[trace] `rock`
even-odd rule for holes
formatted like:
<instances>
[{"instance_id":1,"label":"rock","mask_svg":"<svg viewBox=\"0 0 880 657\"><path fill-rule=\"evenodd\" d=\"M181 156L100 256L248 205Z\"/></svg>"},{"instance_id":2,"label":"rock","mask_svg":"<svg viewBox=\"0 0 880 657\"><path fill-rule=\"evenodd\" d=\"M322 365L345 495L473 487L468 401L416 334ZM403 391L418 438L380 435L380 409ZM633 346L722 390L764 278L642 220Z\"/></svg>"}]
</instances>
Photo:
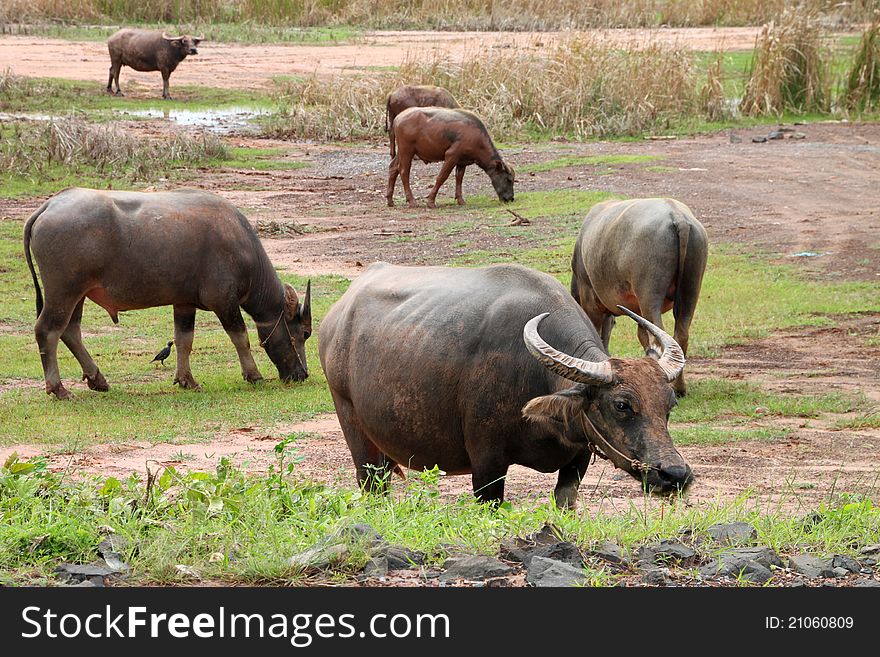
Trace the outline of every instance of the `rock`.
<instances>
[{"instance_id":1,"label":"rock","mask_svg":"<svg viewBox=\"0 0 880 657\"><path fill-rule=\"evenodd\" d=\"M784 138L784 132L781 130L775 130L768 133L767 138L769 140L775 140Z\"/></svg>"},{"instance_id":2,"label":"rock","mask_svg":"<svg viewBox=\"0 0 880 657\"><path fill-rule=\"evenodd\" d=\"M389 568L388 559L384 556L375 556L363 567L362 574L366 577L383 577L387 575Z\"/></svg>"},{"instance_id":3,"label":"rock","mask_svg":"<svg viewBox=\"0 0 880 657\"><path fill-rule=\"evenodd\" d=\"M314 572L325 570L342 562L350 555L350 547L346 544L338 543L331 545L319 545L309 549L301 553L294 555L288 559L288 566L306 572Z\"/></svg>"},{"instance_id":4,"label":"rock","mask_svg":"<svg viewBox=\"0 0 880 657\"><path fill-rule=\"evenodd\" d=\"M560 542L561 532L557 527L548 524L543 526L539 531L524 537L505 538L501 543L499 547L499 556L504 559L512 561L524 561L527 554L540 547L549 546L554 544Z\"/></svg>"},{"instance_id":5,"label":"rock","mask_svg":"<svg viewBox=\"0 0 880 657\"><path fill-rule=\"evenodd\" d=\"M110 535L99 543L97 549L98 553L102 555L107 566L117 573L127 573L131 568L123 561L121 552L129 548L129 542L123 538L117 535Z\"/></svg>"},{"instance_id":6,"label":"rock","mask_svg":"<svg viewBox=\"0 0 880 657\"><path fill-rule=\"evenodd\" d=\"M745 522L734 522L725 524L716 524L709 527L706 532L709 537L716 543L731 545L740 545L752 542L757 539L757 532L754 526Z\"/></svg>"},{"instance_id":7,"label":"rock","mask_svg":"<svg viewBox=\"0 0 880 657\"><path fill-rule=\"evenodd\" d=\"M177 573L187 578L191 579L200 580L201 578L201 573L195 568L191 566L179 564L174 566Z\"/></svg>"},{"instance_id":8,"label":"rock","mask_svg":"<svg viewBox=\"0 0 880 657\"><path fill-rule=\"evenodd\" d=\"M699 569L699 573L705 577L725 576L734 578L739 577L754 582L763 583L772 578L771 566L782 567L783 563L772 549L765 547L753 547L751 548L735 548L720 553L717 558Z\"/></svg>"},{"instance_id":9,"label":"rock","mask_svg":"<svg viewBox=\"0 0 880 657\"><path fill-rule=\"evenodd\" d=\"M834 555L831 564L833 568L843 568L850 572L857 573L861 571L861 566L858 561L846 555Z\"/></svg>"},{"instance_id":10,"label":"rock","mask_svg":"<svg viewBox=\"0 0 880 657\"><path fill-rule=\"evenodd\" d=\"M54 572L57 577L63 581L68 582L75 582L79 583L88 580L96 578L102 580L101 584L103 587L103 577L120 574L117 571L110 567L97 562L92 564L61 564L55 568Z\"/></svg>"},{"instance_id":11,"label":"rock","mask_svg":"<svg viewBox=\"0 0 880 657\"><path fill-rule=\"evenodd\" d=\"M880 587L880 582L874 579L866 578L862 578L855 581L854 586L862 588L865 587Z\"/></svg>"},{"instance_id":12,"label":"rock","mask_svg":"<svg viewBox=\"0 0 880 657\"><path fill-rule=\"evenodd\" d=\"M388 570L401 570L410 569L425 563L425 555L424 553L400 547L390 547L384 552L384 556L387 562Z\"/></svg>"},{"instance_id":13,"label":"rock","mask_svg":"<svg viewBox=\"0 0 880 657\"><path fill-rule=\"evenodd\" d=\"M461 558L449 559L444 565L445 572L440 575L440 581L445 582L458 579L479 580L507 575L513 572L513 568L494 558L486 556L470 556Z\"/></svg>"},{"instance_id":14,"label":"rock","mask_svg":"<svg viewBox=\"0 0 880 657\"><path fill-rule=\"evenodd\" d=\"M677 541L669 539L664 539L660 541L640 547L636 554L636 558L642 568L646 565L655 564L661 565L670 564L689 564L696 560L697 554L693 549Z\"/></svg>"},{"instance_id":15,"label":"rock","mask_svg":"<svg viewBox=\"0 0 880 657\"><path fill-rule=\"evenodd\" d=\"M863 547L859 550L859 554L864 555L880 555L880 544L874 544Z\"/></svg>"},{"instance_id":16,"label":"rock","mask_svg":"<svg viewBox=\"0 0 880 657\"><path fill-rule=\"evenodd\" d=\"M335 537L340 537L350 543L362 544L368 547L373 547L378 546L384 543L384 538L369 525L364 523L355 523L354 525L343 527L328 541L334 543L339 541L334 540Z\"/></svg>"},{"instance_id":17,"label":"rock","mask_svg":"<svg viewBox=\"0 0 880 657\"><path fill-rule=\"evenodd\" d=\"M730 143L740 143L742 142L742 138L737 134L733 132L732 131L729 135L729 139Z\"/></svg>"},{"instance_id":18,"label":"rock","mask_svg":"<svg viewBox=\"0 0 880 657\"><path fill-rule=\"evenodd\" d=\"M615 564L625 565L629 562L624 555L623 549L617 544L611 541L602 541L596 545L593 549L588 552L591 555Z\"/></svg>"},{"instance_id":19,"label":"rock","mask_svg":"<svg viewBox=\"0 0 880 657\"><path fill-rule=\"evenodd\" d=\"M829 559L824 559L811 555L794 555L789 558L789 568L795 572L802 574L810 579L822 577L833 577L835 576Z\"/></svg>"},{"instance_id":20,"label":"rock","mask_svg":"<svg viewBox=\"0 0 880 657\"><path fill-rule=\"evenodd\" d=\"M553 544L539 547L532 550L526 550L522 560L524 565L528 568L533 558L540 557L551 559L569 564L576 568L583 568L584 565L583 558L577 546L569 542L558 542Z\"/></svg>"},{"instance_id":21,"label":"rock","mask_svg":"<svg viewBox=\"0 0 880 657\"><path fill-rule=\"evenodd\" d=\"M763 143L767 142L767 137L763 136L756 136L752 138L752 142L755 143Z\"/></svg>"},{"instance_id":22,"label":"rock","mask_svg":"<svg viewBox=\"0 0 880 657\"><path fill-rule=\"evenodd\" d=\"M100 587L105 587L104 581L102 577L93 577L82 580L75 584L70 584L66 586L73 587L93 588Z\"/></svg>"},{"instance_id":23,"label":"rock","mask_svg":"<svg viewBox=\"0 0 880 657\"><path fill-rule=\"evenodd\" d=\"M530 562L526 577L526 581L534 587L569 587L583 584L585 580L585 574L583 570L568 563L540 556L534 556Z\"/></svg>"},{"instance_id":24,"label":"rock","mask_svg":"<svg viewBox=\"0 0 880 657\"><path fill-rule=\"evenodd\" d=\"M669 581L669 569L665 568L650 568L645 571L641 579L643 583L654 586L665 586Z\"/></svg>"},{"instance_id":25,"label":"rock","mask_svg":"<svg viewBox=\"0 0 880 657\"><path fill-rule=\"evenodd\" d=\"M834 567L832 570L834 577L840 578L845 577L850 574L850 571L845 568L839 567Z\"/></svg>"},{"instance_id":26,"label":"rock","mask_svg":"<svg viewBox=\"0 0 880 657\"><path fill-rule=\"evenodd\" d=\"M865 566L871 567L876 566L878 562L878 558L874 557L866 557L861 559L861 563Z\"/></svg>"},{"instance_id":27,"label":"rock","mask_svg":"<svg viewBox=\"0 0 880 657\"><path fill-rule=\"evenodd\" d=\"M795 132L789 135L789 139L801 140L806 138L806 134L801 132Z\"/></svg>"}]
</instances>

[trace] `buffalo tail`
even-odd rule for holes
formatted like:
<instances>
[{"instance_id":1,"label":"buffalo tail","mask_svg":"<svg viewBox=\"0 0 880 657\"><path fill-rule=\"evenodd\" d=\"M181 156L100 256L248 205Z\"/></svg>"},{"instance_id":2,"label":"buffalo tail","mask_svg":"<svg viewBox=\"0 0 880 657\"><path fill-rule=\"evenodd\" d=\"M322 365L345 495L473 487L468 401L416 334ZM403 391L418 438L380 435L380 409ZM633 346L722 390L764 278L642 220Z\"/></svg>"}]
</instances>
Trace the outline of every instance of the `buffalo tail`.
<instances>
[{"instance_id":1,"label":"buffalo tail","mask_svg":"<svg viewBox=\"0 0 880 657\"><path fill-rule=\"evenodd\" d=\"M46 201L43 205L30 216L25 225L24 230L24 252L27 263L30 270L35 288L36 296L36 312L38 318L42 310L44 303L42 294L38 279L33 263L30 247L32 228L35 221L47 208L49 201Z\"/></svg>"}]
</instances>

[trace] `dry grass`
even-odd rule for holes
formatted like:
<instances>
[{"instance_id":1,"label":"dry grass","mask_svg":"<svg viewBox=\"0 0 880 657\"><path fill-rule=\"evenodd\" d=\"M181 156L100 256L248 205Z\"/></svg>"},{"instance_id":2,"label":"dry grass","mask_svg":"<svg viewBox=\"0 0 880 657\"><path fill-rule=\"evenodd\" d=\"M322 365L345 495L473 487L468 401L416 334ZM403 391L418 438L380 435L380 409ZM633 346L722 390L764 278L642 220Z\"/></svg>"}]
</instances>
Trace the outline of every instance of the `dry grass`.
<instances>
[{"instance_id":1,"label":"dry grass","mask_svg":"<svg viewBox=\"0 0 880 657\"><path fill-rule=\"evenodd\" d=\"M441 57L430 60L409 59L396 71L353 80L344 85L314 77L300 85L287 85L282 94L283 112L265 128L270 136L327 139L344 139L381 133L383 124L386 95L400 84L434 84L447 88L466 107L482 115L492 133L511 135L535 131L566 134L579 138L634 134L667 127L673 121L693 114L699 105L699 93L691 54L684 50L654 42L623 48L586 33L576 33L564 39L542 57L528 49L482 50L466 53L460 62Z\"/></svg>"},{"instance_id":2,"label":"dry grass","mask_svg":"<svg viewBox=\"0 0 880 657\"><path fill-rule=\"evenodd\" d=\"M764 25L757 39L751 66L741 105L742 114L755 116L780 114L786 111L801 112L826 112L830 109L831 93L830 56L826 53L823 44L823 34L815 14L808 11L785 11L779 21Z\"/></svg>"},{"instance_id":3,"label":"dry grass","mask_svg":"<svg viewBox=\"0 0 880 657\"><path fill-rule=\"evenodd\" d=\"M374 28L414 28L508 30L548 30L596 27L630 27L714 25L758 25L777 18L786 7L803 6L836 21L857 22L868 20L876 0L856 0L844 3L825 0L450 0L4 0L0 5L0 23L53 19L81 21L110 20L120 22L251 22L269 25L325 26L352 25Z\"/></svg>"},{"instance_id":4,"label":"dry grass","mask_svg":"<svg viewBox=\"0 0 880 657\"><path fill-rule=\"evenodd\" d=\"M63 118L44 121L16 121L0 124L0 170L41 179L61 165L69 172L85 171L133 181L153 180L176 167L197 165L211 160L228 158L227 148L219 138L208 133L176 135L155 141L141 139L110 125L94 125L77 118Z\"/></svg>"},{"instance_id":5,"label":"dry grass","mask_svg":"<svg viewBox=\"0 0 880 657\"><path fill-rule=\"evenodd\" d=\"M880 105L880 18L875 18L874 22L865 30L855 53L852 65L847 76L846 85L843 95L843 104L847 109L863 111L868 110L876 110Z\"/></svg>"},{"instance_id":6,"label":"dry grass","mask_svg":"<svg viewBox=\"0 0 880 657\"><path fill-rule=\"evenodd\" d=\"M726 118L731 118L724 92L723 81L723 53L716 53L715 57L709 65L706 74L706 80L699 93L699 108L704 117L711 121L719 121Z\"/></svg>"}]
</instances>

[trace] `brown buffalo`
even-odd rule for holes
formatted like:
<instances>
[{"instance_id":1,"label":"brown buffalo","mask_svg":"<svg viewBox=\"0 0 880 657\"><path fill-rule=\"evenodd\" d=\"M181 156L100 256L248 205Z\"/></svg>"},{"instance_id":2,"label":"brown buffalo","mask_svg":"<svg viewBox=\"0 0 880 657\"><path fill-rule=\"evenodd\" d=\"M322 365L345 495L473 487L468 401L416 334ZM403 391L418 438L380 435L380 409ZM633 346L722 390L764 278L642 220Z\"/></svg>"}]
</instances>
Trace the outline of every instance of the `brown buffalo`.
<instances>
[{"instance_id":1,"label":"brown buffalo","mask_svg":"<svg viewBox=\"0 0 880 657\"><path fill-rule=\"evenodd\" d=\"M688 349L689 329L696 308L708 255L708 239L706 231L687 206L673 199L650 198L603 202L593 207L583 222L572 256L571 293L588 315L598 331L607 350L618 306L630 308L663 329L661 315L672 308L675 321L674 338L686 355ZM650 355L659 353L657 342L641 327L638 332L640 343ZM678 395L687 394L683 370L672 385Z\"/></svg>"},{"instance_id":2,"label":"brown buffalo","mask_svg":"<svg viewBox=\"0 0 880 657\"><path fill-rule=\"evenodd\" d=\"M398 174L401 178L408 205L414 208L415 202L410 185L410 173L413 157L428 163L443 162L434 186L427 199L427 207L434 207L437 193L454 168L456 172L455 198L459 205L465 203L462 193L462 181L466 167L474 163L487 173L500 200L508 202L514 199L514 170L502 160L483 123L477 115L467 110L432 107L412 107L401 112L392 122L390 139L392 160L390 165L386 197L389 207L394 207L393 194Z\"/></svg>"},{"instance_id":3,"label":"brown buffalo","mask_svg":"<svg viewBox=\"0 0 880 657\"><path fill-rule=\"evenodd\" d=\"M459 103L449 91L441 87L428 85L406 85L398 88L388 96L386 106L386 120L385 131L389 132L394 119L402 111L411 107L426 107L433 106L451 108L460 108Z\"/></svg>"},{"instance_id":4,"label":"brown buffalo","mask_svg":"<svg viewBox=\"0 0 880 657\"><path fill-rule=\"evenodd\" d=\"M54 195L27 220L24 231L24 250L36 290L37 317L35 332L44 371L47 392L63 399L70 395L61 382L56 353L60 338L82 366L83 378L93 390L106 391L109 386L82 341L80 323L86 297L105 309L115 324L121 311L173 305L177 367L174 382L186 388L198 388L189 365L197 309L215 312L237 350L243 376L249 383L263 379L250 352L248 332L239 308L244 309L255 321L262 346L284 381L301 381L308 377L304 342L311 334L310 285L301 303L294 288L280 280L251 224L234 206L215 194L194 190L147 193L72 188ZM45 291L45 302L34 266L36 260Z\"/></svg>"},{"instance_id":5,"label":"brown buffalo","mask_svg":"<svg viewBox=\"0 0 880 657\"><path fill-rule=\"evenodd\" d=\"M118 31L109 38L107 43L111 61L107 91L112 93L112 86L115 80L116 96L123 96L119 83L119 76L122 66L127 66L141 72L160 71L163 81L163 98L171 100L169 92L169 79L171 74L188 55L198 54L196 47L203 38L184 35L175 37L169 36L164 32L126 28Z\"/></svg>"}]
</instances>

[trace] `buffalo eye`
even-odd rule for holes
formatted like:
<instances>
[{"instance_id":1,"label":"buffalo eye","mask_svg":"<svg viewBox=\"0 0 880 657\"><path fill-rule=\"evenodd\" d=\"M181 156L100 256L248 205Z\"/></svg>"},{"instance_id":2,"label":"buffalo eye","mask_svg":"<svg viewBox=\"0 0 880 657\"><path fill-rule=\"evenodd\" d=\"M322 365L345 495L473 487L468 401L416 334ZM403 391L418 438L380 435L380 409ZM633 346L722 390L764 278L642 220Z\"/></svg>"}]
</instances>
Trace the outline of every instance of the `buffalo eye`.
<instances>
[{"instance_id":1,"label":"buffalo eye","mask_svg":"<svg viewBox=\"0 0 880 657\"><path fill-rule=\"evenodd\" d=\"M311 336L311 331L307 330L304 330L303 333L303 339L306 340Z\"/></svg>"},{"instance_id":2,"label":"buffalo eye","mask_svg":"<svg viewBox=\"0 0 880 657\"><path fill-rule=\"evenodd\" d=\"M616 400L614 403L615 409L620 412L624 413L628 412L632 412L632 408L628 402L624 400Z\"/></svg>"}]
</instances>

